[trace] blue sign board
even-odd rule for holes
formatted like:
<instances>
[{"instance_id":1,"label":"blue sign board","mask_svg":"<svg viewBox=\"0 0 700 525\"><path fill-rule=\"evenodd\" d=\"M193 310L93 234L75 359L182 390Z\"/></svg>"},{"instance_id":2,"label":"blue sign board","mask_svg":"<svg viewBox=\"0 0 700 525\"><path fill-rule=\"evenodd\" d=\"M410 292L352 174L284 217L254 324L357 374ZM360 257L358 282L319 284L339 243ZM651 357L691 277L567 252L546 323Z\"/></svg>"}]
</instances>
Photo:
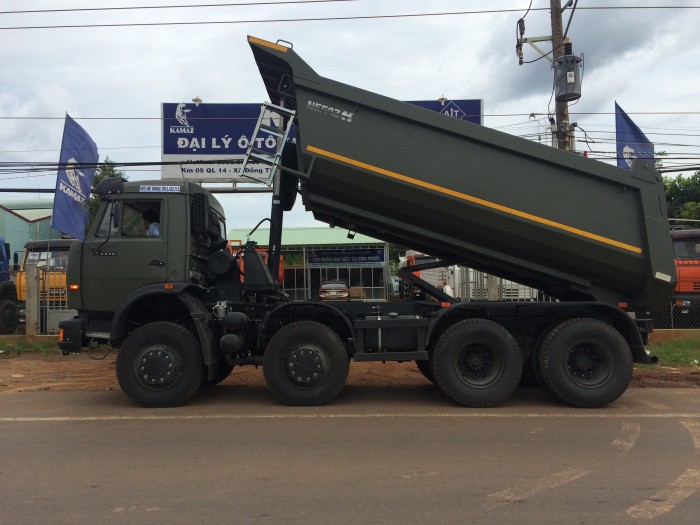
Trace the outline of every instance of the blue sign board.
<instances>
[{"instance_id":1,"label":"blue sign board","mask_svg":"<svg viewBox=\"0 0 700 525\"><path fill-rule=\"evenodd\" d=\"M195 153L201 155L244 155L247 149L248 141L260 114L260 104L209 104L163 103L163 154L181 154Z\"/></svg>"},{"instance_id":2,"label":"blue sign board","mask_svg":"<svg viewBox=\"0 0 700 525\"><path fill-rule=\"evenodd\" d=\"M185 178L201 181L252 181L265 182L270 178L269 166L260 164L248 164L245 174L240 173L242 160L246 152L261 110L261 104L228 104L162 103L162 160L165 164L162 171L162 178ZM451 100L442 99L433 101L411 101L412 104L456 118L482 124L482 100ZM275 145L273 136L257 139L256 148L274 151ZM279 122L279 116L271 112L267 117L274 128ZM293 136L293 127L289 136Z\"/></svg>"},{"instance_id":3,"label":"blue sign board","mask_svg":"<svg viewBox=\"0 0 700 525\"><path fill-rule=\"evenodd\" d=\"M241 173L241 166L261 110L261 104L226 104L162 103L162 160L165 164L162 171L163 178L172 177L182 177L199 181L211 181L266 182L269 177L270 166L262 164L248 164L245 175ZM257 140L256 148L274 151L276 145L273 136ZM268 116L273 126L279 122L279 116L271 112Z\"/></svg>"}]
</instances>

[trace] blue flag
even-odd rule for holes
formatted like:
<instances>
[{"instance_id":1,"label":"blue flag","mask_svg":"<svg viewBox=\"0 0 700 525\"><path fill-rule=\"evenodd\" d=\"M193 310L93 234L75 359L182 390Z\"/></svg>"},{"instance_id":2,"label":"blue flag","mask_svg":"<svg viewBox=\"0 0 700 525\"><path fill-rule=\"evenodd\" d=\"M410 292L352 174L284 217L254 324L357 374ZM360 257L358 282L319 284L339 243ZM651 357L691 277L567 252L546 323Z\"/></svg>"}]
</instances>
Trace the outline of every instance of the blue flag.
<instances>
[{"instance_id":1,"label":"blue flag","mask_svg":"<svg viewBox=\"0 0 700 525\"><path fill-rule=\"evenodd\" d=\"M620 107L616 102L615 104L616 137L617 149L617 166L623 168L630 169L632 162L635 158L646 159L654 159L654 146L639 128Z\"/></svg>"},{"instance_id":2,"label":"blue flag","mask_svg":"<svg viewBox=\"0 0 700 525\"><path fill-rule=\"evenodd\" d=\"M92 183L99 157L96 145L84 129L66 114L55 193L52 220L52 227L79 240L84 240L86 223L88 218L87 201L91 192Z\"/></svg>"}]
</instances>

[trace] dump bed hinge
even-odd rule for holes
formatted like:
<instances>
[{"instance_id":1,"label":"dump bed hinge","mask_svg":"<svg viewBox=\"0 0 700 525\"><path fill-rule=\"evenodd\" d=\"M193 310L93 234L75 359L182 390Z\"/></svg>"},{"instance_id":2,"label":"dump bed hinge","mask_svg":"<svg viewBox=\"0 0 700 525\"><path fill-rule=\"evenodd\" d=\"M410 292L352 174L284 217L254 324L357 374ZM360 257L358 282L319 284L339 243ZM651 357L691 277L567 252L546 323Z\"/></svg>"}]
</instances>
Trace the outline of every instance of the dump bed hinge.
<instances>
[{"instance_id":1,"label":"dump bed hinge","mask_svg":"<svg viewBox=\"0 0 700 525\"><path fill-rule=\"evenodd\" d=\"M295 111L269 103L264 103L261 107L261 112L244 157L241 171L244 175L247 163L261 163L270 166L270 175L266 184L271 185L276 171L281 162L282 152L290 131ZM274 148L260 147L268 143L270 138L274 139L275 144Z\"/></svg>"}]
</instances>

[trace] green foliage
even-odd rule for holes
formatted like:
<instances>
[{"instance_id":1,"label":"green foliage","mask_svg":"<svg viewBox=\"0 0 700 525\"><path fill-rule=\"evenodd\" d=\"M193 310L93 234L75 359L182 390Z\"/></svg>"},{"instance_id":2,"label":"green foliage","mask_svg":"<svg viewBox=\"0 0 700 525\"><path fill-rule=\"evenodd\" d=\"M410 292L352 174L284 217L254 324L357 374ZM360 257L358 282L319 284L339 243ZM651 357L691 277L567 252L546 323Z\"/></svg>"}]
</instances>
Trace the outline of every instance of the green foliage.
<instances>
[{"instance_id":1,"label":"green foliage","mask_svg":"<svg viewBox=\"0 0 700 525\"><path fill-rule=\"evenodd\" d=\"M680 174L675 177L664 177L664 185L666 198L669 209L669 216L673 218L700 219L700 186L700 171L698 171L689 176L684 176Z\"/></svg>"},{"instance_id":2,"label":"green foliage","mask_svg":"<svg viewBox=\"0 0 700 525\"><path fill-rule=\"evenodd\" d=\"M679 218L685 219L700 220L700 203L696 202L685 202L683 207L679 214Z\"/></svg>"},{"instance_id":3,"label":"green foliage","mask_svg":"<svg viewBox=\"0 0 700 525\"><path fill-rule=\"evenodd\" d=\"M399 257L403 255L407 250L407 248L395 244L389 243L389 261L390 271L391 275L396 275L398 271L400 262Z\"/></svg>"},{"instance_id":4,"label":"green foliage","mask_svg":"<svg viewBox=\"0 0 700 525\"><path fill-rule=\"evenodd\" d=\"M681 339L656 343L651 343L646 347L651 353L659 357L659 365L666 367L697 367L700 363L700 339L695 338L689 339Z\"/></svg>"},{"instance_id":5,"label":"green foliage","mask_svg":"<svg viewBox=\"0 0 700 525\"><path fill-rule=\"evenodd\" d=\"M58 352L58 346L55 338L47 338L43 340L28 339L11 337L13 338L0 338L0 358L5 357L15 357L27 353L41 353L46 355Z\"/></svg>"},{"instance_id":6,"label":"green foliage","mask_svg":"<svg viewBox=\"0 0 700 525\"><path fill-rule=\"evenodd\" d=\"M107 157L100 167L96 170L92 186L93 190L100 182L109 177L120 177L127 178L123 172L116 169L114 162ZM89 215L88 222L88 226L94 218L100 203L100 199L93 194L88 200L87 207Z\"/></svg>"}]
</instances>

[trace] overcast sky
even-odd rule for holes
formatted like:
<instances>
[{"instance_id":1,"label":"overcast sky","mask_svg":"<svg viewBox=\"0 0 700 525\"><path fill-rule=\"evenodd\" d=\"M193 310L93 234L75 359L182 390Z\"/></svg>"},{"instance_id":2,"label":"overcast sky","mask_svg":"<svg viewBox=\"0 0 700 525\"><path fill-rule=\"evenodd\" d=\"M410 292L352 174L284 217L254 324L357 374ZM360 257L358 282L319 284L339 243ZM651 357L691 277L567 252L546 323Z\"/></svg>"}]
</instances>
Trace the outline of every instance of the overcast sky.
<instances>
[{"instance_id":1,"label":"overcast sky","mask_svg":"<svg viewBox=\"0 0 700 525\"><path fill-rule=\"evenodd\" d=\"M101 161L108 157L116 162L158 162L161 158L160 106L162 102L189 102L197 95L206 103L261 103L267 97L245 35L292 42L295 50L319 75L401 100L484 99L484 126L548 143L547 115L553 111L551 65L546 59L519 66L515 53L516 23L526 12L531 0L358 0L270 5L234 6L223 0L206 0L205 4L229 4L225 7L80 11L16 14L12 11L145 6L196 5L196 0L0 0L0 163L58 162L65 113L69 114L82 125L98 145ZM590 142L586 145L583 132L577 132L577 149L597 158L614 156L614 101L620 105L656 145L656 151L669 152L665 167L700 163L700 50L696 38L700 17L700 0L580 0L568 31L576 55L583 55L585 64L581 99L570 107L571 117L587 133ZM226 209L229 228L252 226L268 214L269 195L230 195L221 197ZM526 19L526 38L551 34L549 0L534 0ZM0 177L2 187L54 188L56 174L2 173ZM230 22L217 24L31 29L27 26L134 24L201 21ZM272 20L419 14L450 13L439 16L427 16L285 22ZM287 226L314 225L313 217L298 204L287 219ZM155 179L161 175L154 169L128 169L130 180ZM35 194L0 194L0 200L53 197ZM524 46L526 62L540 57L534 49ZM543 41L540 47L549 52L552 45ZM570 9L564 13L564 26L569 21ZM623 9L591 9L602 6Z\"/></svg>"}]
</instances>

